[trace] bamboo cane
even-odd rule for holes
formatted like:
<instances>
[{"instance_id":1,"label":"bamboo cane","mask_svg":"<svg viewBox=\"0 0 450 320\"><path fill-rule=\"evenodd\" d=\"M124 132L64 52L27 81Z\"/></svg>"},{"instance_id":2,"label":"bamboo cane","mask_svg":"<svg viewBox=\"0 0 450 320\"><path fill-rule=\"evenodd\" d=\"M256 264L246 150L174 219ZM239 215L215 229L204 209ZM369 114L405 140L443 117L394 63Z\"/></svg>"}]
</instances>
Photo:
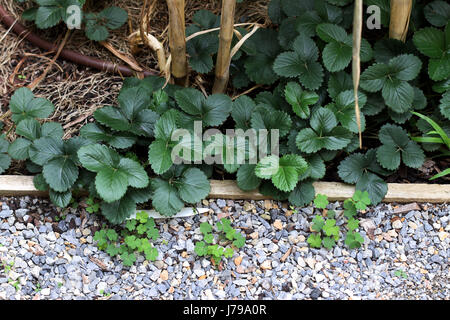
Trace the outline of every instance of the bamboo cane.
<instances>
[{"instance_id":1,"label":"bamboo cane","mask_svg":"<svg viewBox=\"0 0 450 320\"><path fill-rule=\"evenodd\" d=\"M221 19L220 35L220 39L217 59L216 63L215 76L215 80L212 92L215 93L224 93L226 89L229 78L229 69L231 58L230 52L234 29L234 18L235 12L236 0L222 0Z\"/></svg>"},{"instance_id":2,"label":"bamboo cane","mask_svg":"<svg viewBox=\"0 0 450 320\"><path fill-rule=\"evenodd\" d=\"M176 84L184 86L188 86L188 67L186 53L185 26L185 17L184 12L185 4L185 0L166 0L169 12L169 45L172 57L171 71Z\"/></svg>"},{"instance_id":3,"label":"bamboo cane","mask_svg":"<svg viewBox=\"0 0 450 320\"><path fill-rule=\"evenodd\" d=\"M410 18L412 7L412 0L390 0L390 18L389 33L389 37L395 39L405 42L408 30Z\"/></svg>"},{"instance_id":4,"label":"bamboo cane","mask_svg":"<svg viewBox=\"0 0 450 320\"><path fill-rule=\"evenodd\" d=\"M358 94L358 90L360 78L360 52L362 32L363 16L363 0L355 0L354 12L353 29L353 38L352 61L352 74L354 91L355 109L356 120L358 128L359 138L359 145L362 149L362 138L361 125L359 103Z\"/></svg>"}]
</instances>

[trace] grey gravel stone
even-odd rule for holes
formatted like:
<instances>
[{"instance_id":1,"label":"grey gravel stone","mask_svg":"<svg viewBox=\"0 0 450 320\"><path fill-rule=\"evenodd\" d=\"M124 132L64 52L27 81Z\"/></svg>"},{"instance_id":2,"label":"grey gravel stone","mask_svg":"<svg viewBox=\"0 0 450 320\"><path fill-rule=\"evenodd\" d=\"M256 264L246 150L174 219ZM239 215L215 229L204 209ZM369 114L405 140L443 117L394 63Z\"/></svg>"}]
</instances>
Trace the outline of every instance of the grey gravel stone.
<instances>
[{"instance_id":1,"label":"grey gravel stone","mask_svg":"<svg viewBox=\"0 0 450 320\"><path fill-rule=\"evenodd\" d=\"M247 244L230 259L223 259L220 269L212 265L208 258L198 257L194 251L196 241L201 240L198 229L201 222L207 221L213 224L218 220L217 214L156 221L162 239L153 242L159 253L158 261L144 263L145 258L138 253L136 263L131 267L124 267L120 259L110 257L92 243L92 234L84 236L88 243L81 244L80 239L87 231L104 223L99 215L87 215L82 229L79 211L69 209L64 220L58 222L59 236L52 230L52 224L44 221L38 226L17 221L11 212L0 225L0 259L14 262L12 277L24 282L17 292L0 273L0 297L30 299L35 295L36 280L46 292L45 299L94 299L106 294L111 294L108 299L286 299L376 299L446 299L450 297L447 279L450 237L438 233L441 227L448 233L450 228L445 229L448 224L449 205L428 205L428 211L416 211L407 213L401 227L396 229L397 236L388 241L376 237L400 225L391 226L393 205L383 204L371 208L365 213L376 225L375 238L371 241L361 227L358 231L367 239L361 248L350 250L344 243L345 229L341 228L341 237L333 250L310 248L306 240L310 233L309 227L314 214L321 213L313 207L295 208L297 213L286 217L283 203L275 202L278 208L266 209L264 201L219 200L209 202L208 207L219 213L227 205L234 225L247 235ZM1 212L11 211L5 203L16 201L15 208L20 207L25 217L28 212L39 212L44 216L50 217L48 206L42 199L22 198L3 201ZM44 256L35 256L27 245L32 238L44 251ZM106 272L90 260L93 256L107 266ZM272 224L277 219L283 222L285 229L277 230ZM328 205L341 213L342 203L336 202ZM394 272L400 268L407 273L406 280ZM243 258L238 267L233 261L239 255ZM167 271L168 279L163 281L162 271ZM75 222L75 229L68 229L71 220ZM417 229L410 228L408 222L415 222ZM269 214L269 220L262 218L263 214ZM341 217L336 220L346 223ZM180 256L186 250L188 255ZM290 250L289 255L280 260Z\"/></svg>"}]
</instances>

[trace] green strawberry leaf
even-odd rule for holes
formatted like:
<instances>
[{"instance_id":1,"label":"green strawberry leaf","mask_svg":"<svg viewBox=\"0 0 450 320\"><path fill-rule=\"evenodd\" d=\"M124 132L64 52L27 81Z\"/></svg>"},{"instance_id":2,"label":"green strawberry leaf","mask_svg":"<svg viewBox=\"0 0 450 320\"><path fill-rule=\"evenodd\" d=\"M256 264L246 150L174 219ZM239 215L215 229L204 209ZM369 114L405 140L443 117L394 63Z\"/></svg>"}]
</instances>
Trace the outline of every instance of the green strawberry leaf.
<instances>
[{"instance_id":1,"label":"green strawberry leaf","mask_svg":"<svg viewBox=\"0 0 450 320\"><path fill-rule=\"evenodd\" d=\"M437 27L442 27L446 25L450 19L450 6L446 1L437 0L427 4L424 8L424 14L429 23Z\"/></svg>"},{"instance_id":2,"label":"green strawberry leaf","mask_svg":"<svg viewBox=\"0 0 450 320\"><path fill-rule=\"evenodd\" d=\"M16 124L25 119L41 118L43 119L48 117L54 111L54 107L52 103L46 99L40 98L35 98L31 90L25 87L17 89L11 97L9 105L12 115L12 119Z\"/></svg>"},{"instance_id":3,"label":"green strawberry leaf","mask_svg":"<svg viewBox=\"0 0 450 320\"><path fill-rule=\"evenodd\" d=\"M184 206L184 202L180 199L177 188L166 181L159 178L155 178L151 180L151 184L154 190L152 201L152 204L156 211L166 216L172 216L179 212Z\"/></svg>"},{"instance_id":4,"label":"green strawberry leaf","mask_svg":"<svg viewBox=\"0 0 450 320\"><path fill-rule=\"evenodd\" d=\"M393 170L398 168L400 164L400 160L402 159L404 164L413 168L419 168L425 160L425 156L421 148L415 142L410 140L406 132L402 128L395 125L387 124L379 130L379 138L383 145L377 148L377 159L381 166L389 170Z\"/></svg>"},{"instance_id":5,"label":"green strawberry leaf","mask_svg":"<svg viewBox=\"0 0 450 320\"><path fill-rule=\"evenodd\" d=\"M289 195L289 199L288 197L289 202L296 206L303 206L307 205L313 201L315 193L315 190L311 182L300 182L295 188Z\"/></svg>"},{"instance_id":6,"label":"green strawberry leaf","mask_svg":"<svg viewBox=\"0 0 450 320\"><path fill-rule=\"evenodd\" d=\"M313 223L311 227L311 229L317 232L320 232L325 224L325 222L322 216L318 215L316 215L313 219L312 221Z\"/></svg>"},{"instance_id":7,"label":"green strawberry leaf","mask_svg":"<svg viewBox=\"0 0 450 320\"><path fill-rule=\"evenodd\" d=\"M304 35L300 35L295 40L292 46L294 51L282 52L276 59L273 66L274 71L279 75L285 77L298 77L302 85L307 89L314 90L319 88L323 80L323 67L317 62L318 56L318 48L312 39Z\"/></svg>"},{"instance_id":8,"label":"green strawberry leaf","mask_svg":"<svg viewBox=\"0 0 450 320\"><path fill-rule=\"evenodd\" d=\"M328 204L329 203L326 195L321 194L317 194L315 197L314 202L315 206L320 209L325 209Z\"/></svg>"},{"instance_id":9,"label":"green strawberry leaf","mask_svg":"<svg viewBox=\"0 0 450 320\"><path fill-rule=\"evenodd\" d=\"M200 231L205 235L211 232L212 232L212 226L207 222L202 222L200 225Z\"/></svg>"},{"instance_id":10,"label":"green strawberry leaf","mask_svg":"<svg viewBox=\"0 0 450 320\"><path fill-rule=\"evenodd\" d=\"M196 203L207 197L210 191L210 185L208 180L205 174L200 169L196 168L190 168L183 172L183 173L179 180L174 183L178 190L180 198L184 201L190 203Z\"/></svg>"},{"instance_id":11,"label":"green strawberry leaf","mask_svg":"<svg viewBox=\"0 0 450 320\"><path fill-rule=\"evenodd\" d=\"M352 217L348 220L347 225L349 231L353 231L357 229L359 226L359 220L355 219Z\"/></svg>"},{"instance_id":12,"label":"green strawberry leaf","mask_svg":"<svg viewBox=\"0 0 450 320\"><path fill-rule=\"evenodd\" d=\"M322 240L320 234L312 234L308 237L307 241L310 245L311 247L316 248L320 248L322 243Z\"/></svg>"},{"instance_id":13,"label":"green strawberry leaf","mask_svg":"<svg viewBox=\"0 0 450 320\"><path fill-rule=\"evenodd\" d=\"M322 241L323 246L328 249L330 249L336 245L335 239L331 237L324 237Z\"/></svg>"},{"instance_id":14,"label":"green strawberry leaf","mask_svg":"<svg viewBox=\"0 0 450 320\"><path fill-rule=\"evenodd\" d=\"M287 102L292 106L293 110L300 118L305 119L309 118L310 114L310 110L308 106L313 105L319 100L319 96L316 93L307 91L303 91L301 87L297 83L293 82L289 82L286 86L285 91L285 97Z\"/></svg>"}]
</instances>

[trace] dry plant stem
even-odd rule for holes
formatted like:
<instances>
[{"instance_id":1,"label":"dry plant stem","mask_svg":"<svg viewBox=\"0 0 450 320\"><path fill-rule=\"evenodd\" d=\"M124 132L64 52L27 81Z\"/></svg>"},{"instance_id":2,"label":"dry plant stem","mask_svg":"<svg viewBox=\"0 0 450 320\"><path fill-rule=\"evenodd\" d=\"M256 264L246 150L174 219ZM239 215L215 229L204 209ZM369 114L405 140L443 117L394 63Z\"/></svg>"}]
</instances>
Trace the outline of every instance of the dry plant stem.
<instances>
[{"instance_id":1,"label":"dry plant stem","mask_svg":"<svg viewBox=\"0 0 450 320\"><path fill-rule=\"evenodd\" d=\"M362 34L363 14L363 0L355 0L354 12L353 29L353 38L352 61L352 74L354 91L355 107L355 112L359 135L359 145L362 150L362 138L361 125L359 103L358 94L358 90L360 78L360 51Z\"/></svg>"},{"instance_id":2,"label":"dry plant stem","mask_svg":"<svg viewBox=\"0 0 450 320\"><path fill-rule=\"evenodd\" d=\"M176 84L181 85L186 87L188 84L188 67L186 53L185 21L184 9L185 5L185 0L166 0L169 13L169 45L172 57L171 71Z\"/></svg>"},{"instance_id":3,"label":"dry plant stem","mask_svg":"<svg viewBox=\"0 0 450 320\"><path fill-rule=\"evenodd\" d=\"M144 0L143 8L142 8L139 28L139 32L133 33L132 37L133 36L140 37L144 44L152 50L157 53L158 66L161 73L167 78L171 74L166 66L166 57L165 53L164 48L160 41L155 37L149 33L148 26L151 12L154 8L155 1L152 1L148 6L148 0Z\"/></svg>"},{"instance_id":4,"label":"dry plant stem","mask_svg":"<svg viewBox=\"0 0 450 320\"><path fill-rule=\"evenodd\" d=\"M114 55L126 63L134 70L140 72L144 71L143 70L133 58L129 57L121 52L115 49L109 42L105 41L100 41L100 44L104 47Z\"/></svg>"},{"instance_id":5,"label":"dry plant stem","mask_svg":"<svg viewBox=\"0 0 450 320\"><path fill-rule=\"evenodd\" d=\"M29 85L27 86L30 90L34 90L39 83L43 80L59 56L67 41L72 30L68 29L59 47L58 48L57 52L42 74Z\"/></svg>"},{"instance_id":6,"label":"dry plant stem","mask_svg":"<svg viewBox=\"0 0 450 320\"><path fill-rule=\"evenodd\" d=\"M203 34L206 34L212 32L221 30L220 29L220 27L216 27L218 28L215 28L199 31L195 33L192 34L186 38L186 41L188 41L197 36L199 36ZM259 25L256 23L240 23L238 24L234 24L234 27L243 26L250 26ZM234 30L235 34L236 32L241 36L238 36L238 38L242 38L242 35L236 30Z\"/></svg>"},{"instance_id":7,"label":"dry plant stem","mask_svg":"<svg viewBox=\"0 0 450 320\"><path fill-rule=\"evenodd\" d=\"M248 38L250 38L260 27L260 25L255 25L252 30L252 31L248 33L238 41L238 43L233 47L231 51L230 58L234 58L232 57L238 52L240 48Z\"/></svg>"},{"instance_id":8,"label":"dry plant stem","mask_svg":"<svg viewBox=\"0 0 450 320\"><path fill-rule=\"evenodd\" d=\"M395 39L405 42L408 30L410 18L412 7L412 0L390 0L390 18L389 33L389 37Z\"/></svg>"},{"instance_id":9,"label":"dry plant stem","mask_svg":"<svg viewBox=\"0 0 450 320\"><path fill-rule=\"evenodd\" d=\"M233 101L243 95L245 95L253 91L258 88L262 87L262 85L260 84L258 84L249 89L244 92L241 93L233 97L232 98Z\"/></svg>"},{"instance_id":10,"label":"dry plant stem","mask_svg":"<svg viewBox=\"0 0 450 320\"><path fill-rule=\"evenodd\" d=\"M222 0L221 24L220 28L218 56L217 57L215 73L215 80L212 91L214 95L214 93L225 93L229 78L229 69L231 58L230 54L231 44L233 36L234 24L234 18L235 12L236 0Z\"/></svg>"}]
</instances>

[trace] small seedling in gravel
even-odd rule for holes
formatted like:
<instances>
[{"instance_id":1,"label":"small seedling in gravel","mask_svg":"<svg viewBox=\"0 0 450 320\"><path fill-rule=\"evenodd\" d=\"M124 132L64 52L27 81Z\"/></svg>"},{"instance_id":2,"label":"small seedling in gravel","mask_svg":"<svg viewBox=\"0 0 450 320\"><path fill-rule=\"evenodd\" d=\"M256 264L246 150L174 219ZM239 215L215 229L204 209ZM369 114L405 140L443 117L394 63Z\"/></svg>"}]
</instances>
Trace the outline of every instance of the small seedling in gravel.
<instances>
[{"instance_id":1,"label":"small seedling in gravel","mask_svg":"<svg viewBox=\"0 0 450 320\"><path fill-rule=\"evenodd\" d=\"M405 279L409 277L408 276L406 272L402 270L399 269L395 271L394 274L397 277L401 277Z\"/></svg>"},{"instance_id":2,"label":"small seedling in gravel","mask_svg":"<svg viewBox=\"0 0 450 320\"><path fill-rule=\"evenodd\" d=\"M124 266L130 266L134 264L137 259L136 254L140 253L144 254L145 258L150 261L155 261L158 256L158 251L152 244L150 240L156 241L159 237L159 232L154 222L153 218L149 218L147 213L143 211L136 214L136 219L126 220L125 228L121 230L120 235L113 229L109 229L104 224L101 229L94 234L94 239L97 243L98 248L107 252L111 257L118 256L122 259Z\"/></svg>"},{"instance_id":3,"label":"small seedling in gravel","mask_svg":"<svg viewBox=\"0 0 450 320\"><path fill-rule=\"evenodd\" d=\"M86 206L86 211L90 213L97 213L99 209L99 203L95 202L95 201L93 197L89 197L86 201L87 207Z\"/></svg>"},{"instance_id":4,"label":"small seedling in gravel","mask_svg":"<svg viewBox=\"0 0 450 320\"><path fill-rule=\"evenodd\" d=\"M328 204L328 200L326 196L319 193L314 200L314 203L317 208L325 210L323 215L316 215L313 219L311 229L314 232L308 237L307 242L314 248L319 248L323 245L325 248L330 249L336 245L336 243L339 239L339 228L336 224L336 212L332 210L325 211ZM364 242L364 238L356 230L359 226L359 221L355 217L359 210L366 210L368 205L370 204L370 199L367 191L356 190L353 197L344 201L344 215L347 219L347 227L348 231L345 239L345 243L350 249L359 248Z\"/></svg>"},{"instance_id":5,"label":"small seedling in gravel","mask_svg":"<svg viewBox=\"0 0 450 320\"><path fill-rule=\"evenodd\" d=\"M313 220L313 224L310 228L315 232L308 237L307 242L312 246L310 247L320 248L322 244L325 248L329 249L333 247L336 243L339 238L339 228L336 224L336 220L329 218L325 220L322 216L316 215Z\"/></svg>"},{"instance_id":6,"label":"small seedling in gravel","mask_svg":"<svg viewBox=\"0 0 450 320\"><path fill-rule=\"evenodd\" d=\"M231 221L223 217L219 222L216 223L216 229L220 232L217 238L213 235L213 226L206 222L200 223L200 230L204 236L203 241L198 241L195 246L194 251L199 256L210 256L214 264L218 265L223 257L230 258L234 255L234 248L242 248L245 244L246 238L231 226ZM223 242L229 244L231 241L231 247L222 247L215 242Z\"/></svg>"},{"instance_id":7,"label":"small seedling in gravel","mask_svg":"<svg viewBox=\"0 0 450 320\"><path fill-rule=\"evenodd\" d=\"M9 282L8 280L9 284L10 284L14 287L16 291L19 291L20 289L20 284L19 280L14 281L10 279L9 278Z\"/></svg>"},{"instance_id":8,"label":"small seedling in gravel","mask_svg":"<svg viewBox=\"0 0 450 320\"><path fill-rule=\"evenodd\" d=\"M319 209L325 209L328 204L329 203L326 195L321 194L317 194L314 200L314 205Z\"/></svg>"},{"instance_id":9,"label":"small seedling in gravel","mask_svg":"<svg viewBox=\"0 0 450 320\"><path fill-rule=\"evenodd\" d=\"M345 243L350 249L359 248L364 243L364 239L359 233L355 231L359 226L359 220L354 219L358 212L358 210L363 211L367 209L367 205L371 203L368 192L366 191L363 192L359 190L356 190L352 198L348 199L344 201L344 215L347 219L347 227L348 231L346 235Z\"/></svg>"},{"instance_id":10,"label":"small seedling in gravel","mask_svg":"<svg viewBox=\"0 0 450 320\"><path fill-rule=\"evenodd\" d=\"M69 206L74 209L77 209L79 205L79 203L72 197L69 203Z\"/></svg>"}]
</instances>

